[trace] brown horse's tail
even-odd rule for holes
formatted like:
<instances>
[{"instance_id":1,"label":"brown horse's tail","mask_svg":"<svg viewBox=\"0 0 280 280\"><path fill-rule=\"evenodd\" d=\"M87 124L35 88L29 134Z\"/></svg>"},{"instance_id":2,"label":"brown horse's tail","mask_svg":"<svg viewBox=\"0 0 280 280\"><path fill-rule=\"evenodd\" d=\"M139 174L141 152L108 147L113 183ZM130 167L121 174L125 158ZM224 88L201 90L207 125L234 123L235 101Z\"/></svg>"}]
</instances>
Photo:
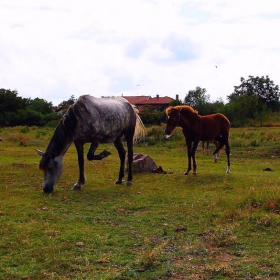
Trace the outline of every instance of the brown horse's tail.
<instances>
[{"instance_id":1,"label":"brown horse's tail","mask_svg":"<svg viewBox=\"0 0 280 280\"><path fill-rule=\"evenodd\" d=\"M135 133L134 131L133 143L137 142L135 141L139 141L143 139L145 139L144 138L146 134L146 130L144 125L139 115L139 111L134 105L133 108L135 112L136 116Z\"/></svg>"}]
</instances>

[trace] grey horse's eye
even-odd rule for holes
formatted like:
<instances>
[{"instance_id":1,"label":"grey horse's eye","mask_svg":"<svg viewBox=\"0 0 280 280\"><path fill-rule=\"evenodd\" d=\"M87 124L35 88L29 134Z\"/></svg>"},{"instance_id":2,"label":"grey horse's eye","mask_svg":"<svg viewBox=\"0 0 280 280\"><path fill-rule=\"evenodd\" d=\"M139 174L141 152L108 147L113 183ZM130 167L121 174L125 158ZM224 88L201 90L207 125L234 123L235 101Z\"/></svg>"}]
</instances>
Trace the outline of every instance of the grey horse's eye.
<instances>
[{"instance_id":1,"label":"grey horse's eye","mask_svg":"<svg viewBox=\"0 0 280 280\"><path fill-rule=\"evenodd\" d=\"M52 160L49 164L48 169L49 171L53 171L57 166L57 162L53 161Z\"/></svg>"}]
</instances>

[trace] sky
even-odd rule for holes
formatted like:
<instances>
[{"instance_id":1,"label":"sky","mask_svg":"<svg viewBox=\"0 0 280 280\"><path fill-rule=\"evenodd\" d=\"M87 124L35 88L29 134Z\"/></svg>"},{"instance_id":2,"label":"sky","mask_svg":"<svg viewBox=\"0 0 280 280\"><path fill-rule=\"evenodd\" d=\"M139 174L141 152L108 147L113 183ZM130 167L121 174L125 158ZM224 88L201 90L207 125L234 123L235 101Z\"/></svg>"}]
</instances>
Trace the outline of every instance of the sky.
<instances>
[{"instance_id":1,"label":"sky","mask_svg":"<svg viewBox=\"0 0 280 280\"><path fill-rule=\"evenodd\" d=\"M280 1L272 0L181 0L105 0L99 1L83 0L0 0L0 88L18 90L18 96L26 98L41 98L56 105L72 96L76 98L87 93L96 97L107 96L131 96L148 95L152 97L159 96L169 96L174 98L177 94L182 101L188 92L198 87L205 88L213 101L220 99L227 103L227 98L240 83L240 77L268 75L276 85L280 85Z\"/></svg>"}]
</instances>

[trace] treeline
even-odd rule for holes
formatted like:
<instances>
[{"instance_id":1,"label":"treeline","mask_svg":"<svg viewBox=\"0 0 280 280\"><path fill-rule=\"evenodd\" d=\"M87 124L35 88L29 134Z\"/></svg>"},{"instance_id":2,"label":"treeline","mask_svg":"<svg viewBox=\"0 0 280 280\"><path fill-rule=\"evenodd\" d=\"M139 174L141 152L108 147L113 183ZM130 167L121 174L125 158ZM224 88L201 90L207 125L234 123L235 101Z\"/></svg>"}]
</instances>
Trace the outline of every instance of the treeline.
<instances>
[{"instance_id":1,"label":"treeline","mask_svg":"<svg viewBox=\"0 0 280 280\"><path fill-rule=\"evenodd\" d=\"M267 76L258 77L250 76L246 79L241 76L241 84L234 87L234 92L227 96L228 103L224 103L222 99L211 102L210 100L210 96L205 88L197 87L187 93L183 101L181 100L174 100L170 105L174 106L176 105L185 104L190 106L197 110L200 115L206 115L216 113L221 113L228 117L233 127L256 125L262 126L264 121L278 114L280 110L280 106L279 97L280 97L279 86L274 84L274 82ZM165 121L166 116L164 110L154 111L147 107L141 113L141 118L145 124L159 124Z\"/></svg>"},{"instance_id":2,"label":"treeline","mask_svg":"<svg viewBox=\"0 0 280 280\"><path fill-rule=\"evenodd\" d=\"M39 98L32 99L28 98L23 98L18 96L18 92L15 90L13 91L4 89L0 89L0 126L15 126L19 125L32 126L44 126L53 122L56 123L60 117L53 112L53 107L52 103Z\"/></svg>"},{"instance_id":3,"label":"treeline","mask_svg":"<svg viewBox=\"0 0 280 280\"><path fill-rule=\"evenodd\" d=\"M32 98L23 98L19 96L17 90L8 90L2 88L0 91L0 126L6 127L9 126L20 126L18 125L27 126L56 126L58 122L61 118L61 115L55 113L55 109L52 103L40 98L30 99ZM58 107L65 105L65 104L72 105L76 100L72 95L68 100L61 102Z\"/></svg>"},{"instance_id":4,"label":"treeline","mask_svg":"<svg viewBox=\"0 0 280 280\"><path fill-rule=\"evenodd\" d=\"M228 103L224 103L222 99L214 101L210 101L210 96L205 88L198 87L188 92L183 100L174 100L169 105L174 106L184 104L191 106L198 111L200 115L205 115L215 113L222 113L228 117L234 127L257 124L262 125L264 121L274 115L278 115L280 108L279 96L280 98L279 86L274 83L268 76L257 77L249 76L248 79L242 77L240 85L234 87L234 92L227 96ZM39 98L32 99L19 97L18 92L4 89L0 89L0 126L15 126L19 125L32 126L47 126L45 125L55 126L62 115L55 114L52 103ZM158 110L153 110L147 106L140 113L142 120L145 125L151 125L164 123L166 118L164 106ZM71 105L76 101L73 95L67 100L62 102L57 106L61 106L66 104Z\"/></svg>"}]
</instances>

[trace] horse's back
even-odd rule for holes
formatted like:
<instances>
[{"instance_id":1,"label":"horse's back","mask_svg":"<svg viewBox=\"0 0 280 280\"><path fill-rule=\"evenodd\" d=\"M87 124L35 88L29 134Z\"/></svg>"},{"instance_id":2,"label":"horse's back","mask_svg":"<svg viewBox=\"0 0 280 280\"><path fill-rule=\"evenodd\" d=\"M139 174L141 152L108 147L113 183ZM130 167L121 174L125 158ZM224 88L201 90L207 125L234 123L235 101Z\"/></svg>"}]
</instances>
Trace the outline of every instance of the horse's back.
<instances>
[{"instance_id":1,"label":"horse's back","mask_svg":"<svg viewBox=\"0 0 280 280\"><path fill-rule=\"evenodd\" d=\"M123 98L96 98L92 96L88 95L84 95L79 97L79 98L72 107L74 114L78 119L78 130L77 137L83 137L90 138L94 135L99 138L105 140L109 142L112 141L124 131L132 127L135 128L136 119L136 115L132 106L128 101Z\"/></svg>"},{"instance_id":2,"label":"horse's back","mask_svg":"<svg viewBox=\"0 0 280 280\"><path fill-rule=\"evenodd\" d=\"M222 124L226 127L230 128L231 125L230 122L226 116L220 113L217 113L215 114L218 119L220 120L221 124Z\"/></svg>"},{"instance_id":3,"label":"horse's back","mask_svg":"<svg viewBox=\"0 0 280 280\"><path fill-rule=\"evenodd\" d=\"M215 113L217 114L212 114L203 116L199 116L200 122L199 128L200 140L203 141L210 141L220 134L225 135L223 136L228 137L230 128L230 123L228 119L224 115L220 113Z\"/></svg>"},{"instance_id":4,"label":"horse's back","mask_svg":"<svg viewBox=\"0 0 280 280\"><path fill-rule=\"evenodd\" d=\"M81 111L83 113L82 116L89 117L91 116L96 119L101 117L104 121L116 118L128 119L135 114L131 104L125 99L120 97L112 98L98 98L88 95L84 95L79 97L79 98L74 105L77 112Z\"/></svg>"},{"instance_id":5,"label":"horse's back","mask_svg":"<svg viewBox=\"0 0 280 280\"><path fill-rule=\"evenodd\" d=\"M112 112L116 111L120 109L131 109L132 107L130 103L125 99L121 97L111 98L97 98L90 95L82 95L84 96L80 96L76 103L84 105L89 111L93 109L102 110L100 109L107 110L109 111L107 112Z\"/></svg>"},{"instance_id":6,"label":"horse's back","mask_svg":"<svg viewBox=\"0 0 280 280\"><path fill-rule=\"evenodd\" d=\"M226 127L230 128L230 122L225 115L224 115L220 113L217 113L208 115L202 116L200 116L200 121L201 119L202 123L212 125L218 125L216 126L224 125L222 126Z\"/></svg>"}]
</instances>

